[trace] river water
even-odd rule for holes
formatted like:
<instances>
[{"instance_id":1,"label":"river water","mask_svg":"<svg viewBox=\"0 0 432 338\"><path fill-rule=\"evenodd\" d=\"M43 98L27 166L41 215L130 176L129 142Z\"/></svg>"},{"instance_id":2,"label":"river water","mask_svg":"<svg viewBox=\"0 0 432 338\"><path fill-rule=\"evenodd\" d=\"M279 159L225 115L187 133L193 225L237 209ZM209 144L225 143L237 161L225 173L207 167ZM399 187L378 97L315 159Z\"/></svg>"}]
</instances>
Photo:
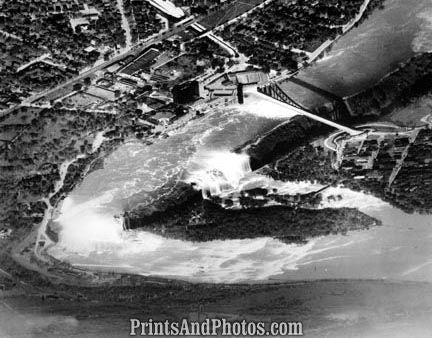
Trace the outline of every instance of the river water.
<instances>
[{"instance_id":1,"label":"river water","mask_svg":"<svg viewBox=\"0 0 432 338\"><path fill-rule=\"evenodd\" d=\"M144 198L158 187L180 180L196 183L214 193L221 193L221 190L260 186L293 192L307 192L320 187L309 183L282 183L251 173L245 155L231 153L231 149L271 129L293 116L293 111L256 96L250 87L244 104L216 110L202 118L192 122L181 131L150 146L134 141L123 145L106 159L104 169L93 172L66 198L55 221L59 229L59 243L48 251L54 256L76 265L97 269L124 271L146 275L167 276L196 281L227 282L325 278L382 278L432 281L431 216L408 215L373 196L340 188L333 188L325 192L322 207L355 206L362 211L383 221L383 226L366 231L351 232L346 236L331 236L313 239L304 245L288 245L271 238L217 241L198 243L167 239L141 231L123 231L118 215L132 206L130 197L138 193ZM340 39L324 59L301 73L300 77L317 85L344 95L349 95L373 83L416 52L430 49L432 38L431 16L432 4L424 0L387 0L384 9L376 12L360 26L352 30ZM317 95L292 88L305 101L317 101ZM329 202L326 197L331 194L341 194L342 201Z\"/></svg>"},{"instance_id":2,"label":"river water","mask_svg":"<svg viewBox=\"0 0 432 338\"><path fill-rule=\"evenodd\" d=\"M404 62L416 53L432 51L432 2L428 0L386 0L384 4L384 9L375 10L365 22L338 40L324 56L313 65L301 71L297 77L303 80L336 95L343 97L354 95L363 89L371 86L377 82L383 77L394 70L400 63ZM292 83L284 83L283 87L297 100L306 106L312 106L323 103L326 99Z\"/></svg>"}]
</instances>

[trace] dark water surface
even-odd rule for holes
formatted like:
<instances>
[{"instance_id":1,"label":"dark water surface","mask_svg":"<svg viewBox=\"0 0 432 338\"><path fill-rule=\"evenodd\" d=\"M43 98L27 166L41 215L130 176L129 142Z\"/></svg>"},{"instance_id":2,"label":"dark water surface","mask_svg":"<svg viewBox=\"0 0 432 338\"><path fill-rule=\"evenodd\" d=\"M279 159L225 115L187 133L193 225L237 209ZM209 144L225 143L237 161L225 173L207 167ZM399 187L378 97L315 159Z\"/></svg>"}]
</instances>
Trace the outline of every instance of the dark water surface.
<instances>
[{"instance_id":1,"label":"dark water surface","mask_svg":"<svg viewBox=\"0 0 432 338\"><path fill-rule=\"evenodd\" d=\"M386 75L394 70L400 63L404 62L418 52L425 52L432 51L432 2L428 0L386 0L384 4L384 9L374 11L366 21L343 36L332 46L330 51L313 65L299 72L298 78L341 97L351 96L373 85ZM305 105L320 104L326 100L322 97L291 83L284 82L282 87Z\"/></svg>"}]
</instances>

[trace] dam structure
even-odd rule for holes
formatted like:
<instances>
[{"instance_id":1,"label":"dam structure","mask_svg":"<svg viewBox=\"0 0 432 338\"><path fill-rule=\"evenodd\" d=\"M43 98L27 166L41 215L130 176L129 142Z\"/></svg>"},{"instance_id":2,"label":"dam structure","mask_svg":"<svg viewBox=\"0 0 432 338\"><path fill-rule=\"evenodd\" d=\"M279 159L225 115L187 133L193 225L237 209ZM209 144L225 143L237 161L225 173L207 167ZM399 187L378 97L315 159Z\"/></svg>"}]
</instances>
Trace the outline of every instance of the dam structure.
<instances>
[{"instance_id":1,"label":"dam structure","mask_svg":"<svg viewBox=\"0 0 432 338\"><path fill-rule=\"evenodd\" d=\"M296 112L300 115L302 115L347 133L351 135L357 135L362 133L363 131L358 130L348 127L336 122L326 118L317 115L313 113L308 109L304 107L293 99L276 83L270 82L257 88L258 92L272 99L286 104L290 106L290 109ZM331 99L340 101L341 99L332 94L331 95ZM323 95L323 92L319 92L319 94ZM308 89L312 89L311 88L308 84Z\"/></svg>"}]
</instances>

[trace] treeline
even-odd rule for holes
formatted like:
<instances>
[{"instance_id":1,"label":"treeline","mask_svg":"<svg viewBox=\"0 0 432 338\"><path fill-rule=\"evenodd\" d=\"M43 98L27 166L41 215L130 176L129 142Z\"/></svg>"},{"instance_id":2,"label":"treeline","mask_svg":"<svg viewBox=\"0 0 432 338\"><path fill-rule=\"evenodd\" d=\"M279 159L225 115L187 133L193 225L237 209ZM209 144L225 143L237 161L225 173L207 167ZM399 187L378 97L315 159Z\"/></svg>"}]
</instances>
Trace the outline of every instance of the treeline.
<instances>
[{"instance_id":1,"label":"treeline","mask_svg":"<svg viewBox=\"0 0 432 338\"><path fill-rule=\"evenodd\" d=\"M332 184L340 180L340 176L336 170L332 167L332 157L321 147L313 147L310 143L297 148L276 162L264 167L260 171L261 173L269 176L276 180L296 182L306 180L315 181L323 185Z\"/></svg>"},{"instance_id":2,"label":"treeline","mask_svg":"<svg viewBox=\"0 0 432 338\"><path fill-rule=\"evenodd\" d=\"M384 78L374 86L350 98L349 103L355 116L365 117L378 116L384 115L399 107L405 106L410 103L412 99L425 95L432 89L432 53L424 53L413 57L393 72Z\"/></svg>"},{"instance_id":3,"label":"treeline","mask_svg":"<svg viewBox=\"0 0 432 338\"><path fill-rule=\"evenodd\" d=\"M130 228L137 228L171 238L193 241L204 241L230 239L241 239L261 237L270 237L282 239L283 241L293 243L304 242L313 237L340 233L344 234L351 230L367 229L372 226L381 224L377 220L364 214L357 210L348 208L334 209L306 209L287 206L255 207L239 209L226 209L211 201L203 199L201 193L192 189L188 194L184 193L187 189L183 186L179 188L179 192L163 199L163 203L148 206L129 213L126 221ZM189 197L180 202L176 197L180 195Z\"/></svg>"},{"instance_id":4,"label":"treeline","mask_svg":"<svg viewBox=\"0 0 432 338\"><path fill-rule=\"evenodd\" d=\"M286 123L282 124L258 139L254 143L250 142L239 147L234 151L245 151L250 157L250 161L252 170L256 170L288 153L309 140L313 137L328 132L330 128L323 124L307 118L303 116L296 116Z\"/></svg>"},{"instance_id":5,"label":"treeline","mask_svg":"<svg viewBox=\"0 0 432 338\"><path fill-rule=\"evenodd\" d=\"M391 74L372 87L349 99L349 103L354 113L350 120L343 116L344 124L354 124L360 121L373 121L378 117L389 113L398 107L409 104L412 99L427 94L432 89L432 53L426 53L414 57ZM328 133L332 129L325 125L302 116L296 116L286 123L282 124L258 139L247 143L235 149L236 152L245 151L251 158L251 168L256 170L288 154L296 148L305 144L315 137Z\"/></svg>"}]
</instances>

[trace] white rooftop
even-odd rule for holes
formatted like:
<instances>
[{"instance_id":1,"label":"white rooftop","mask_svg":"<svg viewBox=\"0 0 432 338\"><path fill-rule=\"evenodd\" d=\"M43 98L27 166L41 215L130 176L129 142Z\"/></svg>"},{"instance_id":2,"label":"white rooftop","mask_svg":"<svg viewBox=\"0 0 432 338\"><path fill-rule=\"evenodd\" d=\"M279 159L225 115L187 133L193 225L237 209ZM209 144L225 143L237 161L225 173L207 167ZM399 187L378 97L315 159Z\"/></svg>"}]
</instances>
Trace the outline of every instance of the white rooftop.
<instances>
[{"instance_id":1,"label":"white rooftop","mask_svg":"<svg viewBox=\"0 0 432 338\"><path fill-rule=\"evenodd\" d=\"M156 8L165 13L173 17L178 19L184 16L185 14L182 9L174 5L171 1L167 0L148 0L148 2Z\"/></svg>"}]
</instances>

